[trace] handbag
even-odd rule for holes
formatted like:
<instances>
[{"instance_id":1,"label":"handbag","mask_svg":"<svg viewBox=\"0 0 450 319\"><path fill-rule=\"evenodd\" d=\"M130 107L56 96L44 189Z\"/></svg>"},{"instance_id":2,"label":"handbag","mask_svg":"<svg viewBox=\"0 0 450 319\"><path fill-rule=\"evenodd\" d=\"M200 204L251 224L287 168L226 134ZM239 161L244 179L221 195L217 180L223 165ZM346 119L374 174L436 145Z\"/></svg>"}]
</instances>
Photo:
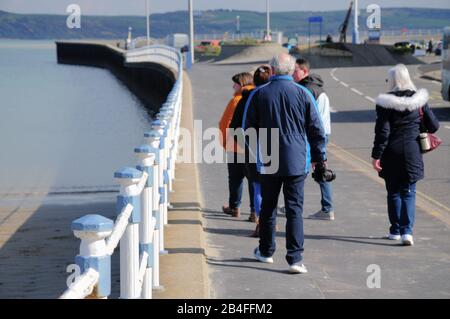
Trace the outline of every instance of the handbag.
<instances>
[{"instance_id":1,"label":"handbag","mask_svg":"<svg viewBox=\"0 0 450 319\"><path fill-rule=\"evenodd\" d=\"M421 123L421 128L425 129L421 129L420 138L420 142L421 152L423 153L427 153L432 151L438 147L442 142L442 141L439 137L432 133L427 132L423 117L424 117L423 108L419 108L419 112Z\"/></svg>"}]
</instances>

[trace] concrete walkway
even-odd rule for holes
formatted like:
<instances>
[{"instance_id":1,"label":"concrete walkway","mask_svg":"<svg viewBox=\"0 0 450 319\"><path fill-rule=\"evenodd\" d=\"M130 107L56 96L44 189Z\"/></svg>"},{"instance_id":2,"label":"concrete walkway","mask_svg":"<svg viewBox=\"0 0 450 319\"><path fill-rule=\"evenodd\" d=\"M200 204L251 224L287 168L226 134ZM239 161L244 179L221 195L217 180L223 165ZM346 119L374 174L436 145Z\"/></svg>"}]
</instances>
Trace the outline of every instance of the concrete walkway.
<instances>
[{"instance_id":1,"label":"concrete walkway","mask_svg":"<svg viewBox=\"0 0 450 319\"><path fill-rule=\"evenodd\" d=\"M278 215L277 251L274 256L275 263L270 266L253 260L252 251L259 244L257 239L249 237L255 225L246 221L249 212L247 191L242 206L243 216L237 219L224 215L220 210L221 205L226 203L228 194L226 164L199 164L201 189L204 197L203 215L206 221L207 257L210 274L212 298L450 298L450 247L448 243L450 236L447 215L439 219L432 216L434 210L418 200L415 234L416 246L406 247L382 238L388 233L388 220L386 210L386 194L382 180L375 175L366 158L362 159L336 144L332 138L328 156L330 165L337 173L337 180L333 183L336 218L334 222L305 220L305 263L309 270L307 275L291 275L287 273L287 264L285 260L284 215ZM198 63L190 74L193 85L195 119L202 119L203 128L216 127L226 103L232 95L231 75L255 69L252 65L218 66ZM304 216L317 211L320 207L319 188L309 177L306 184ZM379 271L381 288L370 288L372 270ZM361 134L357 127L342 123L353 130L347 132L349 136ZM347 102L357 108L359 102L346 93ZM365 157L371 157L367 149ZM364 124L373 127L373 122Z\"/></svg>"}]
</instances>

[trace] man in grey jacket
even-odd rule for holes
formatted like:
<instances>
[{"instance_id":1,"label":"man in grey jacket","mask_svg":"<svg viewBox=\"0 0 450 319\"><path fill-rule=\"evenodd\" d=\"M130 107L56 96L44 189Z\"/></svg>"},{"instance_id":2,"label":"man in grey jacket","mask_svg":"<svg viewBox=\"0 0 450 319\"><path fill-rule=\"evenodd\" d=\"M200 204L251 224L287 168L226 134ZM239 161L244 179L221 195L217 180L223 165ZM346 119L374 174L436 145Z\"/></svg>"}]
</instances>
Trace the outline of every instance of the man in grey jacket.
<instances>
[{"instance_id":1,"label":"man in grey jacket","mask_svg":"<svg viewBox=\"0 0 450 319\"><path fill-rule=\"evenodd\" d=\"M293 75L294 81L310 90L316 100L318 109L326 135L326 141L328 142L331 132L330 109L329 99L323 88L324 83L322 79L319 75L310 73L310 65L308 61L304 59L297 59L296 64L295 71ZM319 182L321 193L321 209L317 212L308 216L309 219L331 220L335 220L332 196L332 188L330 182Z\"/></svg>"}]
</instances>

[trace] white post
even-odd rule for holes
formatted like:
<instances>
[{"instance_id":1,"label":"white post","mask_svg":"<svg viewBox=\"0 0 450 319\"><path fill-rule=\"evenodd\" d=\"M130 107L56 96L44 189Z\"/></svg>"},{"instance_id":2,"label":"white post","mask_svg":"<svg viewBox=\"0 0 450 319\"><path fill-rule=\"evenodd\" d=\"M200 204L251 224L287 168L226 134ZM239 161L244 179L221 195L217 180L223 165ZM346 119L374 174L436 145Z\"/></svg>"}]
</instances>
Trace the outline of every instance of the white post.
<instances>
[{"instance_id":1,"label":"white post","mask_svg":"<svg viewBox=\"0 0 450 319\"><path fill-rule=\"evenodd\" d=\"M193 0L188 0L189 20L190 47L191 59L191 63L193 64L195 60L194 53L195 55L194 48L194 26L193 7Z\"/></svg>"},{"instance_id":2,"label":"white post","mask_svg":"<svg viewBox=\"0 0 450 319\"><path fill-rule=\"evenodd\" d=\"M80 269L81 274L85 273L90 267L99 273L99 277L94 294L97 298L106 298L110 295L111 289L111 258L107 251L106 246L105 238L111 234L114 224L112 220L99 215L86 215L72 222L72 229L76 237L81 239L80 250L79 255L76 256L75 260Z\"/></svg>"},{"instance_id":3,"label":"white post","mask_svg":"<svg viewBox=\"0 0 450 319\"><path fill-rule=\"evenodd\" d=\"M150 21L149 4L149 0L146 0L146 18L147 36L147 46L151 45L150 44Z\"/></svg>"},{"instance_id":4,"label":"white post","mask_svg":"<svg viewBox=\"0 0 450 319\"><path fill-rule=\"evenodd\" d=\"M141 218L140 205L140 189L137 188L143 173L133 168L124 168L114 173L114 176L120 184L120 195L117 196L117 213L119 214L126 205L130 204L134 207L129 220L129 223L120 242L120 298L125 299L136 299L140 297L139 290L139 223Z\"/></svg>"},{"instance_id":5,"label":"white post","mask_svg":"<svg viewBox=\"0 0 450 319\"><path fill-rule=\"evenodd\" d=\"M155 130L153 125L154 130L144 134L147 139L147 144L152 145L158 145L156 160L157 166L157 173L155 173L158 177L158 187L159 185L158 194L158 210L157 223L160 227L159 228L159 236L160 254L165 254L168 252L164 250L164 234L165 208L168 208L164 205L165 203L166 192L164 181L164 172L166 160L165 159L164 145L165 141L164 137L164 133L160 129L159 131Z\"/></svg>"},{"instance_id":6,"label":"white post","mask_svg":"<svg viewBox=\"0 0 450 319\"><path fill-rule=\"evenodd\" d=\"M355 0L355 4L354 19L354 24L353 39L353 43L355 44L359 44L359 26L358 21L359 13L358 0Z\"/></svg>"},{"instance_id":7,"label":"white post","mask_svg":"<svg viewBox=\"0 0 450 319\"><path fill-rule=\"evenodd\" d=\"M151 146L152 151L155 155L155 162L153 168L153 215L155 218L156 223L153 241L154 245L153 256L154 265L153 270L153 289L161 289L159 274L159 256L161 251L164 251L164 222L161 209L160 200L161 195L160 192L160 175L161 157L160 144L161 136L155 131L145 132L145 136L147 140L147 144Z\"/></svg>"},{"instance_id":8,"label":"white post","mask_svg":"<svg viewBox=\"0 0 450 319\"><path fill-rule=\"evenodd\" d=\"M267 39L265 40L269 41L270 39L270 0L266 0L266 15L267 13L266 20L266 35Z\"/></svg>"},{"instance_id":9,"label":"white post","mask_svg":"<svg viewBox=\"0 0 450 319\"><path fill-rule=\"evenodd\" d=\"M161 205L161 210L163 218L164 225L168 224L167 208L168 210L168 173L167 169L168 159L168 146L169 142L167 136L167 122L163 120L154 120L152 123L152 127L160 136L160 150L161 154L160 171L160 188L162 196ZM160 253L164 254L168 252L164 250Z\"/></svg>"},{"instance_id":10,"label":"white post","mask_svg":"<svg viewBox=\"0 0 450 319\"><path fill-rule=\"evenodd\" d=\"M174 147L174 119L173 112L168 109L167 110L161 111L157 114L157 117L160 121L170 123L168 129L166 129L167 134L166 141L165 149L166 155L166 172L169 178L167 186L169 192L172 192L172 183L174 167L174 160L173 162L174 154L173 155Z\"/></svg>"},{"instance_id":11,"label":"white post","mask_svg":"<svg viewBox=\"0 0 450 319\"><path fill-rule=\"evenodd\" d=\"M142 292L141 295L142 299L152 299L152 286L153 256L153 250L158 249L154 245L153 239L156 220L153 216L153 204L152 199L153 195L152 191L153 187L153 168L155 160L155 154L151 152L154 150L148 145L142 145L134 149L140 161L140 165L137 166L137 169L148 174L147 182L142 192L141 199L141 207L142 217L139 230L140 240L140 254L147 253L148 259L143 280Z\"/></svg>"}]
</instances>

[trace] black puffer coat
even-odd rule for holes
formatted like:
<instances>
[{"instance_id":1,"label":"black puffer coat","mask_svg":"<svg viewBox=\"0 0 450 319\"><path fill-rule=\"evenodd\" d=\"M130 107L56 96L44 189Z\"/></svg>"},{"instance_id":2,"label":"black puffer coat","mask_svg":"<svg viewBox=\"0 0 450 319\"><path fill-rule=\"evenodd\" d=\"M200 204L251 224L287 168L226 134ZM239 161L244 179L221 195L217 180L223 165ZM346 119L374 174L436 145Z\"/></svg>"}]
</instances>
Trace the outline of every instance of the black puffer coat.
<instances>
[{"instance_id":1,"label":"black puffer coat","mask_svg":"<svg viewBox=\"0 0 450 319\"><path fill-rule=\"evenodd\" d=\"M419 136L421 131L421 123L419 109L423 107L425 128L428 132L433 133L437 131L439 127L439 123L427 103L428 99L428 92L424 89L420 89L416 92L412 91L397 91L379 95L376 101L377 121L376 119L374 148L372 150L372 158L377 159L381 159L381 164L382 170L379 174L382 178L403 183L415 183L424 177L424 167L420 144Z\"/></svg>"}]
</instances>

